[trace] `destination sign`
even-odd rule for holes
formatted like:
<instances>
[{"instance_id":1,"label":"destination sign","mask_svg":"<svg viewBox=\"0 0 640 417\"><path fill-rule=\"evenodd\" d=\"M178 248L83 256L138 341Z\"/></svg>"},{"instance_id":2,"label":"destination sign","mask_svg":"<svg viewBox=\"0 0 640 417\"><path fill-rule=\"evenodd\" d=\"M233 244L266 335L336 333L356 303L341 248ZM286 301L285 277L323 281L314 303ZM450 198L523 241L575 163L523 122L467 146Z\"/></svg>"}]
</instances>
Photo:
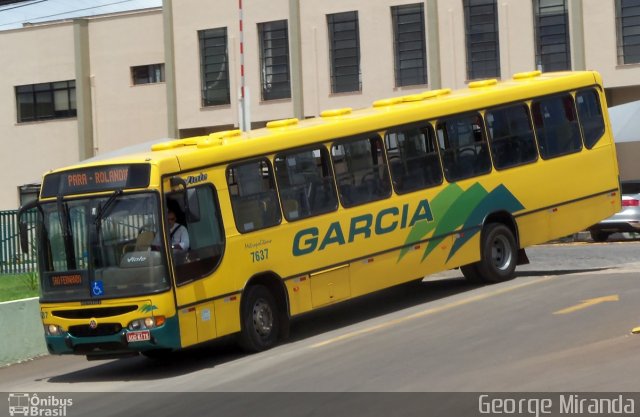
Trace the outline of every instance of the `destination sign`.
<instances>
[{"instance_id":1,"label":"destination sign","mask_svg":"<svg viewBox=\"0 0 640 417\"><path fill-rule=\"evenodd\" d=\"M82 275L78 274L67 274L63 275L54 275L50 276L50 282L52 287L58 287L75 286L82 285L83 280L82 279Z\"/></svg>"},{"instance_id":2,"label":"destination sign","mask_svg":"<svg viewBox=\"0 0 640 417\"><path fill-rule=\"evenodd\" d=\"M42 198L55 197L59 195L68 195L131 188L146 188L149 184L150 178L150 165L146 164L128 164L123 165L99 166L50 174L45 177L42 188Z\"/></svg>"}]
</instances>

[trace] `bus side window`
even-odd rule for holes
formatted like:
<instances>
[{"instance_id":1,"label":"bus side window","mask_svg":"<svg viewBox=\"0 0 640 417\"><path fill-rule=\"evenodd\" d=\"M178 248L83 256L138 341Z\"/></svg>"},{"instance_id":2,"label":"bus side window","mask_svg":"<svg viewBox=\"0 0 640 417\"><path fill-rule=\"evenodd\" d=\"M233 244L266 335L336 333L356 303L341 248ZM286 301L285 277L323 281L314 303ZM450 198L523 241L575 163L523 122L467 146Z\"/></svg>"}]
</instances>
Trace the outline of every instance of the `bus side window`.
<instances>
[{"instance_id":1,"label":"bus side window","mask_svg":"<svg viewBox=\"0 0 640 417\"><path fill-rule=\"evenodd\" d=\"M529 115L528 107L524 104L519 104L514 106L487 111L485 118L489 134L491 150L494 164L497 169L502 169L517 166L536 161L538 157L533 131Z\"/></svg>"},{"instance_id":2,"label":"bus side window","mask_svg":"<svg viewBox=\"0 0 640 417\"><path fill-rule=\"evenodd\" d=\"M605 132L605 128L600 101L597 93L595 89L579 91L576 95L576 101L579 118L583 133L585 146L590 149L595 145Z\"/></svg>"},{"instance_id":3,"label":"bus side window","mask_svg":"<svg viewBox=\"0 0 640 417\"><path fill-rule=\"evenodd\" d=\"M356 140L348 139L334 143L332 147L331 154L341 202L343 206L350 207L389 197L391 193L391 185L382 146L382 141L379 136L375 135L370 137Z\"/></svg>"},{"instance_id":4,"label":"bus side window","mask_svg":"<svg viewBox=\"0 0 640 417\"><path fill-rule=\"evenodd\" d=\"M434 131L430 125L407 127L401 129L387 132L385 136L385 142L392 180L396 192L400 194L426 188L442 183L443 177L437 150Z\"/></svg>"},{"instance_id":5,"label":"bus side window","mask_svg":"<svg viewBox=\"0 0 640 417\"><path fill-rule=\"evenodd\" d=\"M548 159L577 152L582 149L582 143L574 105L572 96L567 93L561 96L549 97L534 101L532 104L532 112L538 143L540 154L543 159Z\"/></svg>"},{"instance_id":6,"label":"bus side window","mask_svg":"<svg viewBox=\"0 0 640 417\"><path fill-rule=\"evenodd\" d=\"M337 209L337 199L335 185L331 171L328 152L325 147L301 150L276 155L274 164L284 215L287 221L291 221L329 212Z\"/></svg>"},{"instance_id":7,"label":"bus side window","mask_svg":"<svg viewBox=\"0 0 640 417\"><path fill-rule=\"evenodd\" d=\"M250 232L279 224L281 220L280 210L272 170L267 159L255 160L230 166L227 171L227 181L237 229L242 233Z\"/></svg>"},{"instance_id":8,"label":"bus side window","mask_svg":"<svg viewBox=\"0 0 640 417\"><path fill-rule=\"evenodd\" d=\"M491 162L484 133L482 117L477 114L465 115L443 120L437 124L437 134L440 146L444 171L448 181L453 182L491 172Z\"/></svg>"}]
</instances>

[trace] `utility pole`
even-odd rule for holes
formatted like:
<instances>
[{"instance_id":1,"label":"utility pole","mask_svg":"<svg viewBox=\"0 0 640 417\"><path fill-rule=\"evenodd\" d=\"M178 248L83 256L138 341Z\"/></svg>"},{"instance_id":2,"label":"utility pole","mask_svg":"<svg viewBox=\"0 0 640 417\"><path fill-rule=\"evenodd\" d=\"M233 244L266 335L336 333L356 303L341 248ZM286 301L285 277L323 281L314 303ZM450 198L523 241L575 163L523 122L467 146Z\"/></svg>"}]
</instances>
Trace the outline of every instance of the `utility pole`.
<instances>
[{"instance_id":1,"label":"utility pole","mask_svg":"<svg viewBox=\"0 0 640 417\"><path fill-rule=\"evenodd\" d=\"M247 132L251 130L250 103L250 99L249 90L245 82L244 53L244 41L243 18L243 5L242 0L239 0L239 21L240 55L240 83L239 106L239 126L242 131Z\"/></svg>"}]
</instances>

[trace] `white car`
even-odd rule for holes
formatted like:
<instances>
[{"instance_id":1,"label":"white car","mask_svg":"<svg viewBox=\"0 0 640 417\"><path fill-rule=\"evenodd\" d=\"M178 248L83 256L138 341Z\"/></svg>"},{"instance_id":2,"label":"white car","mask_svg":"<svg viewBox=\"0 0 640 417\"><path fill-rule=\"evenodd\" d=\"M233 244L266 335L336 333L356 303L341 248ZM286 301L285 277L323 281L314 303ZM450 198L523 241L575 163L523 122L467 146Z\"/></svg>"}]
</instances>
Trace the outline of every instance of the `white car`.
<instances>
[{"instance_id":1,"label":"white car","mask_svg":"<svg viewBox=\"0 0 640 417\"><path fill-rule=\"evenodd\" d=\"M588 229L594 242L605 242L611 234L618 232L623 232L640 233L640 180L632 181L621 181L622 201L622 206L621 211L591 227Z\"/></svg>"}]
</instances>

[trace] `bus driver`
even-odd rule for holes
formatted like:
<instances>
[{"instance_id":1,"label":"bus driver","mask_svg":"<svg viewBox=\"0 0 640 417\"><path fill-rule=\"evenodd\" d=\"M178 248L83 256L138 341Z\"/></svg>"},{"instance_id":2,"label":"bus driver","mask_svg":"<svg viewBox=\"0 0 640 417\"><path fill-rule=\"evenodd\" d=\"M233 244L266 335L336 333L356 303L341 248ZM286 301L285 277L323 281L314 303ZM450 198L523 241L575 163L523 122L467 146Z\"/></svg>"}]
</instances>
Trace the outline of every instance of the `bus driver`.
<instances>
[{"instance_id":1,"label":"bus driver","mask_svg":"<svg viewBox=\"0 0 640 417\"><path fill-rule=\"evenodd\" d=\"M175 213L170 209L167 214L167 219L169 227L169 232L171 248L175 250L180 250L185 251L189 249L189 237L188 232L185 226L177 222Z\"/></svg>"}]
</instances>

